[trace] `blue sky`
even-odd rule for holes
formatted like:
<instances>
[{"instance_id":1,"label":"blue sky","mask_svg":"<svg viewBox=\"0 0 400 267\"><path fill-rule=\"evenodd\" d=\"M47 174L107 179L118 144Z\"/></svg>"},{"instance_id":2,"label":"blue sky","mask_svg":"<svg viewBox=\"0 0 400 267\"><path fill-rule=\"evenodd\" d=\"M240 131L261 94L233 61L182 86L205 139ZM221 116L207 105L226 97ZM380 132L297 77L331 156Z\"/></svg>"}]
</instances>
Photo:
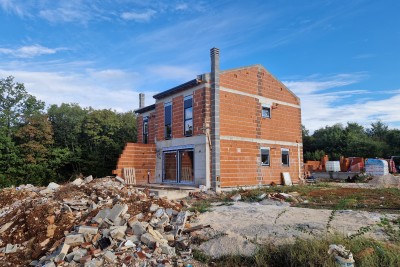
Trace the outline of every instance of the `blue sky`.
<instances>
[{"instance_id":1,"label":"blue sky","mask_svg":"<svg viewBox=\"0 0 400 267\"><path fill-rule=\"evenodd\" d=\"M357 122L365 126L379 119L391 127L400 128L400 1L394 0L371 1L357 0L280 1L276 0L222 1L94 0L81 1L77 0L0 0L0 77L14 76L16 81L25 83L27 90L48 104L77 103L84 107L109 108L119 111L132 110L138 108L138 92L146 92L146 104L153 104L152 95L184 82L210 70L209 48L216 47L221 49L221 68L226 69L255 64L262 64L301 98L303 123L308 129L313 130L336 123Z\"/></svg>"}]
</instances>

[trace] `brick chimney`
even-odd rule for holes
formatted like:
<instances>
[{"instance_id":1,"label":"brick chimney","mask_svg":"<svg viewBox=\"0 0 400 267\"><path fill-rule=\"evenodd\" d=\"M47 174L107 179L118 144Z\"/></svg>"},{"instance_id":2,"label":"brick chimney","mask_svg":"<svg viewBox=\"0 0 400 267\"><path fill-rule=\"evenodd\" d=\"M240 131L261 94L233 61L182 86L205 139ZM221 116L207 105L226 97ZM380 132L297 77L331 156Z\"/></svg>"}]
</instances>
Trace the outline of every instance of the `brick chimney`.
<instances>
[{"instance_id":1,"label":"brick chimney","mask_svg":"<svg viewBox=\"0 0 400 267\"><path fill-rule=\"evenodd\" d=\"M218 192L221 190L220 183L220 88L219 84L220 80L220 53L218 48L213 48L210 50L211 62L211 71L210 75L211 81L211 135L212 151L211 160L212 170L211 185L216 192Z\"/></svg>"},{"instance_id":2,"label":"brick chimney","mask_svg":"<svg viewBox=\"0 0 400 267\"><path fill-rule=\"evenodd\" d=\"M143 108L145 105L145 94L143 93L139 93L139 108Z\"/></svg>"}]
</instances>

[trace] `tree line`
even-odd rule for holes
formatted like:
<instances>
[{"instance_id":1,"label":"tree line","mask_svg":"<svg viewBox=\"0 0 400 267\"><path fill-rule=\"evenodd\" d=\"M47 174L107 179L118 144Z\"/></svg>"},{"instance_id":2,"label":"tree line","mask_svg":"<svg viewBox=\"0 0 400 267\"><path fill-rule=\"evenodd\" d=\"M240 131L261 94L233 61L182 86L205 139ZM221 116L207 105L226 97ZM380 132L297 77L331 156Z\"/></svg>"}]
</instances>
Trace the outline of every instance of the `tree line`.
<instances>
[{"instance_id":1,"label":"tree line","mask_svg":"<svg viewBox=\"0 0 400 267\"><path fill-rule=\"evenodd\" d=\"M118 158L126 143L136 141L136 117L133 111L121 113L107 109L96 110L90 107L84 108L76 104L70 104L52 105L47 108L44 102L29 94L22 83L14 82L14 78L11 76L0 80L0 187L30 183L37 185L44 185L51 181L58 182L66 181L79 174L101 177L111 175L111 171L115 168Z\"/></svg>"},{"instance_id":2,"label":"tree line","mask_svg":"<svg viewBox=\"0 0 400 267\"><path fill-rule=\"evenodd\" d=\"M350 122L345 126L341 124L337 124L318 129L312 134L303 126L302 132L303 136L303 145L304 161L311 160L320 160L326 153L331 160L339 160L340 156L350 157L377 158L388 158L395 155L400 156L400 130L396 129L390 129L387 125L380 121L372 122L369 128L364 127L358 123Z\"/></svg>"}]
</instances>

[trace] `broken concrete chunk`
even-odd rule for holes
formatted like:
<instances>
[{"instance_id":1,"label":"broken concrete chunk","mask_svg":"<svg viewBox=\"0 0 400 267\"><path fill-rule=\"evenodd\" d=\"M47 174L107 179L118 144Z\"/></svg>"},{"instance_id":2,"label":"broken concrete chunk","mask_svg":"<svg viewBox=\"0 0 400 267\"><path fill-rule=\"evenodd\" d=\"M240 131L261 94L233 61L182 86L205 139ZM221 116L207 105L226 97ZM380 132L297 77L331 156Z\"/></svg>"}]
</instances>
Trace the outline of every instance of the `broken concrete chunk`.
<instances>
[{"instance_id":1,"label":"broken concrete chunk","mask_svg":"<svg viewBox=\"0 0 400 267\"><path fill-rule=\"evenodd\" d=\"M240 200L242 199L240 198L242 198L240 194L235 194L237 195L232 196L230 199L236 202Z\"/></svg>"},{"instance_id":2,"label":"broken concrete chunk","mask_svg":"<svg viewBox=\"0 0 400 267\"><path fill-rule=\"evenodd\" d=\"M125 204L123 205L119 204L115 204L111 210L110 209L110 214L108 214L106 218L113 222L117 220L118 217L125 214L128 210L128 206Z\"/></svg>"},{"instance_id":3,"label":"broken concrete chunk","mask_svg":"<svg viewBox=\"0 0 400 267\"><path fill-rule=\"evenodd\" d=\"M109 215L111 210L108 208L107 208L100 210L97 214L97 215L91 220L100 224L101 224L105 218Z\"/></svg>"},{"instance_id":4,"label":"broken concrete chunk","mask_svg":"<svg viewBox=\"0 0 400 267\"><path fill-rule=\"evenodd\" d=\"M5 224L0 228L0 234L8 230L8 228L15 222L9 222Z\"/></svg>"},{"instance_id":5,"label":"broken concrete chunk","mask_svg":"<svg viewBox=\"0 0 400 267\"><path fill-rule=\"evenodd\" d=\"M70 247L71 246L65 243L63 243L59 248L58 254L54 260L55 262L59 262L63 261L65 257L68 253Z\"/></svg>"},{"instance_id":6,"label":"broken concrete chunk","mask_svg":"<svg viewBox=\"0 0 400 267\"><path fill-rule=\"evenodd\" d=\"M125 180L122 178L118 176L116 176L115 179L120 182L120 183L125 184Z\"/></svg>"},{"instance_id":7,"label":"broken concrete chunk","mask_svg":"<svg viewBox=\"0 0 400 267\"><path fill-rule=\"evenodd\" d=\"M167 255L171 257L175 256L176 255L175 248L173 247L171 247L167 244L160 244L161 251L162 253Z\"/></svg>"},{"instance_id":8,"label":"broken concrete chunk","mask_svg":"<svg viewBox=\"0 0 400 267\"><path fill-rule=\"evenodd\" d=\"M75 179L73 182L70 183L77 186L80 186L83 182L84 181L80 178Z\"/></svg>"},{"instance_id":9,"label":"broken concrete chunk","mask_svg":"<svg viewBox=\"0 0 400 267\"><path fill-rule=\"evenodd\" d=\"M76 246L81 244L84 243L84 238L83 234L73 234L65 237L65 243L71 246Z\"/></svg>"},{"instance_id":10,"label":"broken concrete chunk","mask_svg":"<svg viewBox=\"0 0 400 267\"><path fill-rule=\"evenodd\" d=\"M104 255L104 259L109 262L111 263L115 263L115 262L117 258L114 253L110 252L112 251L107 251Z\"/></svg>"},{"instance_id":11,"label":"broken concrete chunk","mask_svg":"<svg viewBox=\"0 0 400 267\"><path fill-rule=\"evenodd\" d=\"M110 236L114 239L118 239L120 240L124 238L125 237L125 233L127 229L127 226L114 226L110 228Z\"/></svg>"},{"instance_id":12,"label":"broken concrete chunk","mask_svg":"<svg viewBox=\"0 0 400 267\"><path fill-rule=\"evenodd\" d=\"M18 245L8 244L7 243L5 250L5 254L14 253L17 251L18 247Z\"/></svg>"},{"instance_id":13,"label":"broken concrete chunk","mask_svg":"<svg viewBox=\"0 0 400 267\"><path fill-rule=\"evenodd\" d=\"M90 176L87 176L84 180L85 183L89 183L93 180L93 176L92 175L88 175Z\"/></svg>"},{"instance_id":14,"label":"broken concrete chunk","mask_svg":"<svg viewBox=\"0 0 400 267\"><path fill-rule=\"evenodd\" d=\"M133 247L137 247L136 246L131 240L127 240L124 244L124 246L129 248Z\"/></svg>"},{"instance_id":15,"label":"broken concrete chunk","mask_svg":"<svg viewBox=\"0 0 400 267\"><path fill-rule=\"evenodd\" d=\"M137 221L134 222L129 224L133 231L135 235L141 236L142 234L146 233L146 229L145 228L142 224L141 222Z\"/></svg>"},{"instance_id":16,"label":"broken concrete chunk","mask_svg":"<svg viewBox=\"0 0 400 267\"><path fill-rule=\"evenodd\" d=\"M52 182L47 186L47 189L52 190L53 190L53 191L58 189L58 188L61 186L56 183Z\"/></svg>"},{"instance_id":17,"label":"broken concrete chunk","mask_svg":"<svg viewBox=\"0 0 400 267\"><path fill-rule=\"evenodd\" d=\"M160 218L164 213L164 209L163 208L159 208L155 213L154 215L156 218Z\"/></svg>"},{"instance_id":18,"label":"broken concrete chunk","mask_svg":"<svg viewBox=\"0 0 400 267\"><path fill-rule=\"evenodd\" d=\"M139 243L139 237L137 235L133 235L131 236L127 236L125 239L130 241L134 243Z\"/></svg>"},{"instance_id":19,"label":"broken concrete chunk","mask_svg":"<svg viewBox=\"0 0 400 267\"><path fill-rule=\"evenodd\" d=\"M156 239L150 234L148 233L146 233L142 235L140 240L147 246L152 249L156 247L156 243L157 243Z\"/></svg>"},{"instance_id":20,"label":"broken concrete chunk","mask_svg":"<svg viewBox=\"0 0 400 267\"><path fill-rule=\"evenodd\" d=\"M78 231L78 233L94 235L97 234L98 230L98 227L86 226L79 226Z\"/></svg>"},{"instance_id":21,"label":"broken concrete chunk","mask_svg":"<svg viewBox=\"0 0 400 267\"><path fill-rule=\"evenodd\" d=\"M158 204L152 203L149 209L150 212L154 212L158 210L159 206Z\"/></svg>"}]
</instances>

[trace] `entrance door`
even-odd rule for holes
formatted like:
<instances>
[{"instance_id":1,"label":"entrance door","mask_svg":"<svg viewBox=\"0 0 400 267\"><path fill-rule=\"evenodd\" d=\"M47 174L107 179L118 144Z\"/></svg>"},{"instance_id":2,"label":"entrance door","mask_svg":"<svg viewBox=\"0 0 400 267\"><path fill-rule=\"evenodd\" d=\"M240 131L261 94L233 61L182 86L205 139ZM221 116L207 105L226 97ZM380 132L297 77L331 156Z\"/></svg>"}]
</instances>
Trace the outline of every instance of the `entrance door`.
<instances>
[{"instance_id":1,"label":"entrance door","mask_svg":"<svg viewBox=\"0 0 400 267\"><path fill-rule=\"evenodd\" d=\"M186 150L181 150L167 151L163 153L163 181L171 183L194 184L194 153L193 149L184 149Z\"/></svg>"}]
</instances>

